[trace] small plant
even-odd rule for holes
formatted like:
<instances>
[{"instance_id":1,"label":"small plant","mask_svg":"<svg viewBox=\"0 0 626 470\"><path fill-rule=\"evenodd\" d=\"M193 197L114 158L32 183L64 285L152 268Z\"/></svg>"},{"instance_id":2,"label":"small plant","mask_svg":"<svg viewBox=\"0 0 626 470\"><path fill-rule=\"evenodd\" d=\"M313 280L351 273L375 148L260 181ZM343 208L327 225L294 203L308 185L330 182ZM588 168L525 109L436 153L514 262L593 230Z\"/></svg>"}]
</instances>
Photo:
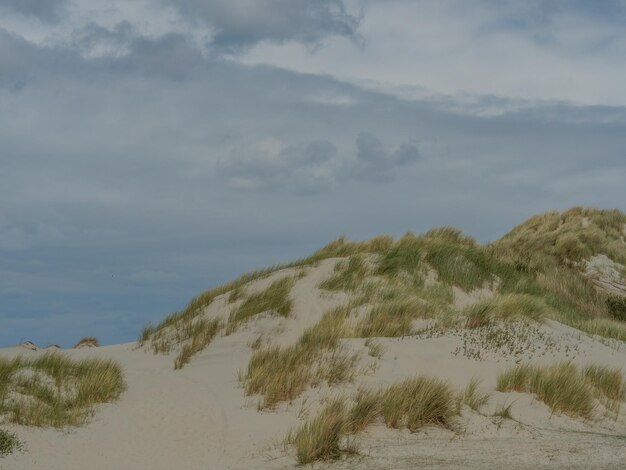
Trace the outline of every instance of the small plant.
<instances>
[{"instance_id":1,"label":"small plant","mask_svg":"<svg viewBox=\"0 0 626 470\"><path fill-rule=\"evenodd\" d=\"M461 396L461 401L468 406L473 410L477 412L490 401L490 394L481 393L479 390L480 380L474 377L469 383L463 392Z\"/></svg>"},{"instance_id":2,"label":"small plant","mask_svg":"<svg viewBox=\"0 0 626 470\"><path fill-rule=\"evenodd\" d=\"M367 338L364 344L368 349L368 353L371 357L375 357L381 359L385 351L384 347L381 343L370 338Z\"/></svg>"},{"instance_id":3,"label":"small plant","mask_svg":"<svg viewBox=\"0 0 626 470\"><path fill-rule=\"evenodd\" d=\"M512 415L511 410L514 404L514 402L512 402L508 404L505 402L506 403L499 404L496 408L492 416L495 417L505 419L513 420L513 416Z\"/></svg>"},{"instance_id":4,"label":"small plant","mask_svg":"<svg viewBox=\"0 0 626 470\"><path fill-rule=\"evenodd\" d=\"M607 307L608 311L612 318L617 320L626 322L626 296L610 295L606 298Z\"/></svg>"},{"instance_id":5,"label":"small plant","mask_svg":"<svg viewBox=\"0 0 626 470\"><path fill-rule=\"evenodd\" d=\"M0 457L5 456L15 451L19 451L23 448L23 444L18 438L15 433L12 433L3 429L0 429Z\"/></svg>"},{"instance_id":6,"label":"small plant","mask_svg":"<svg viewBox=\"0 0 626 470\"><path fill-rule=\"evenodd\" d=\"M356 433L362 431L379 418L382 414L382 396L380 392L376 391L362 389L356 394L355 403L350 410L348 423L352 433Z\"/></svg>"}]
</instances>

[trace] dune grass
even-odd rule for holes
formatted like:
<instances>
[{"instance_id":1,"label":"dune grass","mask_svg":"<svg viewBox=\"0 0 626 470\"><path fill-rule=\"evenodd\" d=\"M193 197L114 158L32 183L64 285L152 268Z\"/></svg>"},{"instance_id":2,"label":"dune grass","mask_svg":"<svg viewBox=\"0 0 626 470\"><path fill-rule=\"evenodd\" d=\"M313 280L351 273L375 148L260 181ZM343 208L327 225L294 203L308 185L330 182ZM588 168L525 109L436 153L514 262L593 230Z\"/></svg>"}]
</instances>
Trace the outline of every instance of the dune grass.
<instances>
[{"instance_id":1,"label":"dune grass","mask_svg":"<svg viewBox=\"0 0 626 470\"><path fill-rule=\"evenodd\" d=\"M470 329L485 326L496 320L508 320L529 319L535 321L539 321L543 320L549 310L546 304L539 298L524 294L503 294L490 299L484 300L473 305L465 309L463 313L466 318L465 327Z\"/></svg>"},{"instance_id":2,"label":"dune grass","mask_svg":"<svg viewBox=\"0 0 626 470\"><path fill-rule=\"evenodd\" d=\"M222 327L222 322L218 319L202 320L196 321L193 328L193 332L189 335L191 339L184 344L174 362L175 369L181 369L188 363L194 355L205 349L217 334Z\"/></svg>"},{"instance_id":3,"label":"dune grass","mask_svg":"<svg viewBox=\"0 0 626 470\"><path fill-rule=\"evenodd\" d=\"M480 392L480 380L476 378L472 378L468 384L461 394L461 402L469 407L473 410L477 412L490 401L491 395L487 393Z\"/></svg>"},{"instance_id":4,"label":"dune grass","mask_svg":"<svg viewBox=\"0 0 626 470\"><path fill-rule=\"evenodd\" d=\"M240 324L261 313L270 312L280 316L287 317L291 313L292 303L289 298L289 294L294 284L294 278L290 276L286 276L272 283L268 288L261 292L249 295L238 308L233 311L229 317L228 323L231 327Z\"/></svg>"},{"instance_id":5,"label":"dune grass","mask_svg":"<svg viewBox=\"0 0 626 470\"><path fill-rule=\"evenodd\" d=\"M350 442L349 437L364 430L373 423L380 420L392 428L407 427L412 433L428 425L442 426L449 429L453 427L455 417L459 416L458 396L447 383L432 377L418 376L392 385L386 389L378 391L360 390L354 398L350 407L345 398L335 398L324 407L319 414L307 422L296 431L288 435L286 442L295 446L297 459L300 464L306 464L321 460L337 459L345 452L353 453L357 448Z\"/></svg>"},{"instance_id":6,"label":"dune grass","mask_svg":"<svg viewBox=\"0 0 626 470\"><path fill-rule=\"evenodd\" d=\"M575 365L570 362L563 362L548 366L526 365L519 365L498 374L497 383L497 391L512 391L534 393L541 400L549 406L553 412L560 412L574 417L591 418L595 407L593 390L589 387L588 382Z\"/></svg>"},{"instance_id":7,"label":"dune grass","mask_svg":"<svg viewBox=\"0 0 626 470\"><path fill-rule=\"evenodd\" d=\"M622 403L626 398L626 386L621 370L597 365L589 365L582 370L583 376L596 392L596 396L609 412L613 412L616 418L619 413Z\"/></svg>"},{"instance_id":8,"label":"dune grass","mask_svg":"<svg viewBox=\"0 0 626 470\"><path fill-rule=\"evenodd\" d=\"M5 456L15 451L20 451L24 446L15 433L10 432L0 428L0 457Z\"/></svg>"},{"instance_id":9,"label":"dune grass","mask_svg":"<svg viewBox=\"0 0 626 470\"><path fill-rule=\"evenodd\" d=\"M308 464L316 461L336 459L340 457L343 451L341 444L346 432L346 406L342 399L337 398L328 403L314 419L306 423L292 436L288 436L287 442L295 445L298 464Z\"/></svg>"},{"instance_id":10,"label":"dune grass","mask_svg":"<svg viewBox=\"0 0 626 470\"><path fill-rule=\"evenodd\" d=\"M126 389L121 368L113 361L93 358L76 361L57 353L47 353L39 357L31 359L19 357L12 359L0 359L0 413L10 422L32 426L51 426L58 427L79 425L85 422L93 411L93 405L113 401Z\"/></svg>"},{"instance_id":11,"label":"dune grass","mask_svg":"<svg viewBox=\"0 0 626 470\"><path fill-rule=\"evenodd\" d=\"M243 378L247 395L261 394L262 398L258 408L273 408L280 402L293 400L310 386L315 386L324 381L330 384L335 384L353 380L357 356L344 353L338 342L346 333L345 321L350 312L347 306L328 311L317 325L305 331L296 344L287 347L273 346L262 346L255 350L249 362L247 370Z\"/></svg>"},{"instance_id":12,"label":"dune grass","mask_svg":"<svg viewBox=\"0 0 626 470\"><path fill-rule=\"evenodd\" d=\"M335 268L335 273L329 278L321 283L319 286L322 289L337 291L338 290L349 291L353 291L361 287L368 272L367 267L362 255L357 254L351 256L345 261L338 262Z\"/></svg>"}]
</instances>

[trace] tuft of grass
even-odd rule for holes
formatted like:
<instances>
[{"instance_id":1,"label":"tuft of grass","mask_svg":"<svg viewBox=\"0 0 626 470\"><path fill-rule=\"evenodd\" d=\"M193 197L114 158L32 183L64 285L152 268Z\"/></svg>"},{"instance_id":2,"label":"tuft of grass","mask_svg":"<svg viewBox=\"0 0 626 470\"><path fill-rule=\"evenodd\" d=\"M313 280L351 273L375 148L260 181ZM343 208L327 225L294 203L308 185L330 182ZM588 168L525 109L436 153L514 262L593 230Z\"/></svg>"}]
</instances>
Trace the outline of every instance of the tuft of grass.
<instances>
[{"instance_id":1,"label":"tuft of grass","mask_svg":"<svg viewBox=\"0 0 626 470\"><path fill-rule=\"evenodd\" d=\"M503 403L497 406L492 416L501 418L506 419L513 420L513 417L511 412L514 402L508 403L510 404Z\"/></svg>"},{"instance_id":2,"label":"tuft of grass","mask_svg":"<svg viewBox=\"0 0 626 470\"><path fill-rule=\"evenodd\" d=\"M582 374L589 384L593 387L600 401L602 402L606 409L613 412L617 418L621 407L621 403L626 399L626 386L621 370L597 365L589 365L582 370Z\"/></svg>"},{"instance_id":3,"label":"tuft of grass","mask_svg":"<svg viewBox=\"0 0 626 470\"><path fill-rule=\"evenodd\" d=\"M321 460L325 461L339 458L342 453L341 443L345 433L346 427L346 409L344 401L338 398L327 404L315 418L305 424L293 435L288 437L287 441L295 445L298 464L306 464Z\"/></svg>"},{"instance_id":4,"label":"tuft of grass","mask_svg":"<svg viewBox=\"0 0 626 470\"><path fill-rule=\"evenodd\" d=\"M76 361L57 353L47 353L31 360L20 357L10 360L0 358L0 414L13 423L32 426L50 426L59 427L83 424L93 412L93 405L113 401L126 389L121 368L113 361L93 358Z\"/></svg>"},{"instance_id":5,"label":"tuft of grass","mask_svg":"<svg viewBox=\"0 0 626 470\"><path fill-rule=\"evenodd\" d=\"M348 421L350 433L354 433L361 432L378 419L382 414L382 396L381 392L372 390L360 389L356 395L355 402L349 412Z\"/></svg>"},{"instance_id":6,"label":"tuft of grass","mask_svg":"<svg viewBox=\"0 0 626 470\"><path fill-rule=\"evenodd\" d=\"M446 382L432 377L419 376L393 385L386 390L382 397L382 415L387 426L397 428L404 425L413 433L425 425L438 425L450 428L454 417L458 415L458 410L456 394Z\"/></svg>"},{"instance_id":7,"label":"tuft of grass","mask_svg":"<svg viewBox=\"0 0 626 470\"><path fill-rule=\"evenodd\" d=\"M385 351L384 346L380 342L367 338L364 344L368 349L368 355L381 359Z\"/></svg>"},{"instance_id":8,"label":"tuft of grass","mask_svg":"<svg viewBox=\"0 0 626 470\"><path fill-rule=\"evenodd\" d=\"M362 256L357 254L349 257L347 261L339 261L335 267L335 273L329 278L321 283L319 286L322 289L337 291L337 290L350 291L354 291L362 285L363 281L367 274L367 267Z\"/></svg>"},{"instance_id":9,"label":"tuft of grass","mask_svg":"<svg viewBox=\"0 0 626 470\"><path fill-rule=\"evenodd\" d=\"M501 294L492 299L488 299L480 302L469 307L463 312L466 317L465 328L475 328L485 326L496 319L513 320L524 318L536 321L541 321L545 316L549 310L545 303L540 299L527 294Z\"/></svg>"},{"instance_id":10,"label":"tuft of grass","mask_svg":"<svg viewBox=\"0 0 626 470\"><path fill-rule=\"evenodd\" d=\"M97 338L92 336L88 336L81 339L74 345L74 349L76 349L84 347L97 347L101 346Z\"/></svg>"},{"instance_id":11,"label":"tuft of grass","mask_svg":"<svg viewBox=\"0 0 626 470\"><path fill-rule=\"evenodd\" d=\"M356 337L394 337L405 336L411 334L413 330L412 325L413 320L417 318L430 316L425 303L416 298L409 298L405 299L394 299L376 304L364 318L359 323L356 328Z\"/></svg>"},{"instance_id":12,"label":"tuft of grass","mask_svg":"<svg viewBox=\"0 0 626 470\"><path fill-rule=\"evenodd\" d=\"M228 303L233 303L240 299L244 297L245 293L245 292L242 286L238 286L230 292L228 299Z\"/></svg>"},{"instance_id":13,"label":"tuft of grass","mask_svg":"<svg viewBox=\"0 0 626 470\"><path fill-rule=\"evenodd\" d=\"M280 316L287 317L291 312L292 306L292 302L289 298L289 294L294 283L293 277L287 276L272 283L268 288L261 292L253 294L246 298L239 308L233 311L228 320L229 324L237 325L261 313L270 312Z\"/></svg>"},{"instance_id":14,"label":"tuft of grass","mask_svg":"<svg viewBox=\"0 0 626 470\"><path fill-rule=\"evenodd\" d=\"M491 395L487 393L481 393L479 389L480 384L480 380L476 378L472 378L462 393L461 397L461 401L468 406L473 410L477 412L490 401Z\"/></svg>"},{"instance_id":15,"label":"tuft of grass","mask_svg":"<svg viewBox=\"0 0 626 470\"><path fill-rule=\"evenodd\" d=\"M218 319L213 319L209 320L201 320L196 322L192 333L190 335L192 340L184 344L174 362L174 369L181 369L190 361L193 356L206 348L217 334L222 327L222 322Z\"/></svg>"},{"instance_id":16,"label":"tuft of grass","mask_svg":"<svg viewBox=\"0 0 626 470\"><path fill-rule=\"evenodd\" d=\"M511 391L526 392L535 394L550 407L553 412L561 412L573 416L587 418L591 417L595 407L592 392L576 366L570 362L562 362L554 365L546 366L519 365L500 373L497 379L497 391Z\"/></svg>"},{"instance_id":17,"label":"tuft of grass","mask_svg":"<svg viewBox=\"0 0 626 470\"><path fill-rule=\"evenodd\" d=\"M15 451L20 451L23 447L23 443L19 439L15 433L12 433L3 429L0 429L0 457L5 456Z\"/></svg>"},{"instance_id":18,"label":"tuft of grass","mask_svg":"<svg viewBox=\"0 0 626 470\"><path fill-rule=\"evenodd\" d=\"M258 406L262 409L275 407L280 401L290 401L297 397L309 386L315 386L324 381L330 384L336 384L353 380L357 356L344 353L338 341L345 333L345 321L351 310L343 306L325 313L318 324L304 332L296 344L288 347L271 346L261 347L255 350L250 360L244 378L246 395L261 394L264 400Z\"/></svg>"}]
</instances>

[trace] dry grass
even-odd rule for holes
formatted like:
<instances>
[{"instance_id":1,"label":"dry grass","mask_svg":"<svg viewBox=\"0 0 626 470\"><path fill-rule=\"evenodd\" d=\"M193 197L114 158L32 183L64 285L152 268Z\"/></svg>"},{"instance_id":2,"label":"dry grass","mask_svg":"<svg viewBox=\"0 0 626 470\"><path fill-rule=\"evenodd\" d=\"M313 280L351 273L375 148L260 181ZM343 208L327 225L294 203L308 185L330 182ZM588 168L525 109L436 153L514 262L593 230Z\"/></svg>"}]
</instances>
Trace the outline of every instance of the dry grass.
<instances>
[{"instance_id":1,"label":"dry grass","mask_svg":"<svg viewBox=\"0 0 626 470\"><path fill-rule=\"evenodd\" d=\"M458 405L457 396L449 385L445 382L436 378L419 376L415 378L409 379L389 387L382 396L382 414L385 422L389 427L396 428L405 425L412 433L426 425L437 425L450 428L454 417L458 415Z\"/></svg>"},{"instance_id":2,"label":"dry grass","mask_svg":"<svg viewBox=\"0 0 626 470\"><path fill-rule=\"evenodd\" d=\"M297 431L288 435L287 442L296 446L296 458L301 465L320 460L338 459L344 452L355 452L355 447L348 441L348 437L362 431L378 420L382 420L390 427L397 428L403 426L414 432L427 425L436 425L448 428L452 427L454 419L459 413L457 396L448 384L435 378L419 376L393 385L383 391L360 390L354 399L354 404L350 407L346 405L346 399L336 398L326 405L317 416L307 422Z\"/></svg>"},{"instance_id":3,"label":"dry grass","mask_svg":"<svg viewBox=\"0 0 626 470\"><path fill-rule=\"evenodd\" d=\"M122 371L119 365L112 361L99 359L86 359L75 361L56 353L47 353L35 359L27 359L20 357L10 360L0 358L0 415L4 415L10 422L33 426L47 426L62 427L68 425L78 425L84 423L93 411L93 405L116 400L125 388Z\"/></svg>"},{"instance_id":4,"label":"dry grass","mask_svg":"<svg viewBox=\"0 0 626 470\"><path fill-rule=\"evenodd\" d=\"M589 365L582 370L582 374L587 381L593 388L596 392L596 395L608 411L612 412L617 417L621 408L621 404L626 398L626 385L622 373L619 369L615 369L603 366L593 365Z\"/></svg>"},{"instance_id":5,"label":"dry grass","mask_svg":"<svg viewBox=\"0 0 626 470\"><path fill-rule=\"evenodd\" d=\"M497 391L513 391L533 393L550 407L553 412L561 412L573 416L585 418L591 418L595 407L594 396L586 381L573 363L569 362L563 362L549 366L520 365L499 373L497 380Z\"/></svg>"},{"instance_id":6,"label":"dry grass","mask_svg":"<svg viewBox=\"0 0 626 470\"><path fill-rule=\"evenodd\" d=\"M480 383L480 379L473 378L464 390L461 395L461 402L465 404L470 407L473 411L479 412L481 408L489 402L491 395L487 393L483 393L479 391Z\"/></svg>"},{"instance_id":7,"label":"dry grass","mask_svg":"<svg viewBox=\"0 0 626 470\"><path fill-rule=\"evenodd\" d=\"M372 339L373 338L369 338L365 341L364 346L368 348L368 355L381 359L385 351L385 347L379 342Z\"/></svg>"},{"instance_id":8,"label":"dry grass","mask_svg":"<svg viewBox=\"0 0 626 470\"><path fill-rule=\"evenodd\" d=\"M306 423L294 434L287 438L287 442L295 445L298 464L307 464L315 461L336 459L340 457L343 451L341 444L345 434L346 428L346 408L343 399L335 399L326 405L318 415L312 420Z\"/></svg>"},{"instance_id":9,"label":"dry grass","mask_svg":"<svg viewBox=\"0 0 626 470\"><path fill-rule=\"evenodd\" d=\"M263 399L258 408L274 408L280 401L291 401L308 388L327 381L330 385L353 380L357 356L346 354L339 345L339 339L345 335L345 323L350 311L344 307L328 311L317 325L305 331L296 344L288 347L270 346L260 347L253 353L244 378L246 395L261 394Z\"/></svg>"},{"instance_id":10,"label":"dry grass","mask_svg":"<svg viewBox=\"0 0 626 470\"><path fill-rule=\"evenodd\" d=\"M426 306L426 303L416 298L398 299L394 299L376 304L364 318L359 323L356 328L356 337L397 337L409 335L413 332L412 324L414 319L421 318L429 318L431 315Z\"/></svg>"}]
</instances>

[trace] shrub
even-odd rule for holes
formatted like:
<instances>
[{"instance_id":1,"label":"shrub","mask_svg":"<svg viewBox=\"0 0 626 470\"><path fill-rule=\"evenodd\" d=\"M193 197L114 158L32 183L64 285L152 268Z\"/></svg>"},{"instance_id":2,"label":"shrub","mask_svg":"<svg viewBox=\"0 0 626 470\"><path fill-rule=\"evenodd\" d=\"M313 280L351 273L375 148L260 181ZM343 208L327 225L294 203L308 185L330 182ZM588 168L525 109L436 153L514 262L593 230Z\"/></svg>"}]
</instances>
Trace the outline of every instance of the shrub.
<instances>
[{"instance_id":1,"label":"shrub","mask_svg":"<svg viewBox=\"0 0 626 470\"><path fill-rule=\"evenodd\" d=\"M23 448L23 444L21 442L15 434L2 429L0 429L0 457L7 455L17 450L21 450Z\"/></svg>"},{"instance_id":2,"label":"shrub","mask_svg":"<svg viewBox=\"0 0 626 470\"><path fill-rule=\"evenodd\" d=\"M607 307L608 311L612 318L622 321L626 322L626 296L609 295L606 300Z\"/></svg>"}]
</instances>

